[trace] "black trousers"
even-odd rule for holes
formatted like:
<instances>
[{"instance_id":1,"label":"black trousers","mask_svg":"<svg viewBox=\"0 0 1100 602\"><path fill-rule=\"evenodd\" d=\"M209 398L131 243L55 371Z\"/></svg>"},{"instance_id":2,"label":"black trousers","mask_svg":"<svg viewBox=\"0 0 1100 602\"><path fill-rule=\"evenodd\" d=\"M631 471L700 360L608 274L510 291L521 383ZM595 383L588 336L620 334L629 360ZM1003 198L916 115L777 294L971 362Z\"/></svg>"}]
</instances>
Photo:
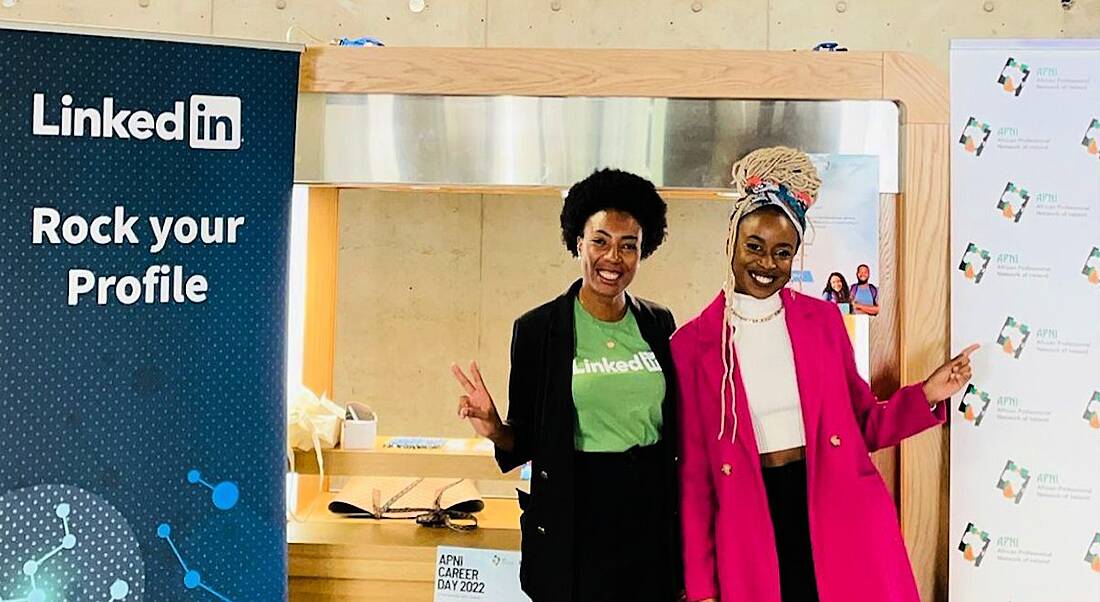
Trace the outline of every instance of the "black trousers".
<instances>
[{"instance_id":1,"label":"black trousers","mask_svg":"<svg viewBox=\"0 0 1100 602\"><path fill-rule=\"evenodd\" d=\"M665 541L667 515L662 496L667 485L661 481L661 444L636 448L620 453L575 452L575 473L576 477L574 602L667 602L673 599L671 591L673 559L665 556L670 553Z\"/></svg>"},{"instance_id":2,"label":"black trousers","mask_svg":"<svg viewBox=\"0 0 1100 602\"><path fill-rule=\"evenodd\" d=\"M780 589L783 602L818 602L818 598L811 547L808 517L806 466L805 461L798 461L779 467L762 469L773 524L780 571Z\"/></svg>"}]
</instances>

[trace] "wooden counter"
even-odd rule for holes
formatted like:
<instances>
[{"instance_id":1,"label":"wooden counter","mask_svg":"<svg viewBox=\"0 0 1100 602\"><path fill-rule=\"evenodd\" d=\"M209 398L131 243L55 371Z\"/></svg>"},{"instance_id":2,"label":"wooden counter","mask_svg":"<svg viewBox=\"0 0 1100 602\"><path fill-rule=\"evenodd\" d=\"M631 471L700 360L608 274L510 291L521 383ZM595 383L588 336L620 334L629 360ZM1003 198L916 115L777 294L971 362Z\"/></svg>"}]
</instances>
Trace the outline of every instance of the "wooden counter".
<instances>
[{"instance_id":1,"label":"wooden counter","mask_svg":"<svg viewBox=\"0 0 1100 602\"><path fill-rule=\"evenodd\" d=\"M299 481L295 517L288 518L287 535L289 558L288 576L291 601L428 602L432 601L436 547L441 545L518 551L520 542L519 519L520 510L515 499L486 498L484 510L478 514L479 528L471 532L421 527L409 520L350 519L329 512L327 506L336 494L319 490L317 475L302 475Z\"/></svg>"}]
</instances>

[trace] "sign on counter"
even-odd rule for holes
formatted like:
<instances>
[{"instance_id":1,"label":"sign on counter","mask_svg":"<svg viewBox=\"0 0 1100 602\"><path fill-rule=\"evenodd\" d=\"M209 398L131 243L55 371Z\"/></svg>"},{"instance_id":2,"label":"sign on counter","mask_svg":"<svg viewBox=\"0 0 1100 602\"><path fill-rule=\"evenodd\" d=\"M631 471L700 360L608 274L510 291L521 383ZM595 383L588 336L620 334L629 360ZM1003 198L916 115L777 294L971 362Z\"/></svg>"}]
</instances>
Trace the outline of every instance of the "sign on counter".
<instances>
[{"instance_id":1,"label":"sign on counter","mask_svg":"<svg viewBox=\"0 0 1100 602\"><path fill-rule=\"evenodd\" d=\"M521 554L516 551L509 551L439 546L436 555L435 584L434 602L466 602L470 601L513 602L530 602L529 598L520 590L519 571Z\"/></svg>"}]
</instances>

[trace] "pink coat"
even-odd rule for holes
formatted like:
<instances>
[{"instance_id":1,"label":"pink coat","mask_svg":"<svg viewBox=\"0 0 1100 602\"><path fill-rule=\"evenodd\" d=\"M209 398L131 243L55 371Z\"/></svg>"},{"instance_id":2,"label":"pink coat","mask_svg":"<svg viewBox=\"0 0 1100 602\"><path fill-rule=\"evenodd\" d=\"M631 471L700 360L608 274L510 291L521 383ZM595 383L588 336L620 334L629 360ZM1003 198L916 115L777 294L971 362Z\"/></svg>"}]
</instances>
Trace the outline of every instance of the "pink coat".
<instances>
[{"instance_id":1,"label":"pink coat","mask_svg":"<svg viewBox=\"0 0 1100 602\"><path fill-rule=\"evenodd\" d=\"M886 401L879 401L857 372L852 347L840 313L835 305L784 289L781 294L793 350L805 426L809 520L816 577L821 602L920 602L900 530L894 504L868 453L898 444L901 440L945 421L944 403L931 412L920 385L903 388ZM684 568L688 601L717 597L723 602L780 602L778 565L772 524L751 419L739 371L735 373L738 424L736 442L731 444L732 418L726 401L726 434L718 441L723 364L720 352L724 297L721 293L704 311L673 334L671 348L680 390L680 466Z\"/></svg>"}]
</instances>

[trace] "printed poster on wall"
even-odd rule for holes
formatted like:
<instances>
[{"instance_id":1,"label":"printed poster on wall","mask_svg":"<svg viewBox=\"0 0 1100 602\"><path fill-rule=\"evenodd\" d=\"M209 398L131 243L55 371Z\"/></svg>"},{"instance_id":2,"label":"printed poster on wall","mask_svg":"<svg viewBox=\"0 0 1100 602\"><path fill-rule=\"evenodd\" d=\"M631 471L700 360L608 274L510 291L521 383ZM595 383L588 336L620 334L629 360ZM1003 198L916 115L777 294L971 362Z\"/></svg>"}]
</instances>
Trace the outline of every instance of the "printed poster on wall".
<instances>
[{"instance_id":1,"label":"printed poster on wall","mask_svg":"<svg viewBox=\"0 0 1100 602\"><path fill-rule=\"evenodd\" d=\"M951 602L1095 602L1100 596L1100 249L1100 42L1080 40L1040 41L954 41L951 53L952 349L978 341L984 348L974 356L974 379L952 407L951 446L950 590Z\"/></svg>"},{"instance_id":2,"label":"printed poster on wall","mask_svg":"<svg viewBox=\"0 0 1100 602\"><path fill-rule=\"evenodd\" d=\"M808 223L805 249L795 260L791 286L804 293L835 302L844 313L854 315L876 315L879 302L879 207L880 203L878 157L863 155L820 154L811 156L822 180L818 201L807 212Z\"/></svg>"},{"instance_id":3,"label":"printed poster on wall","mask_svg":"<svg viewBox=\"0 0 1100 602\"><path fill-rule=\"evenodd\" d=\"M37 30L8 23L0 27L0 192L0 429L0 601L281 600L286 598L284 391L286 263L299 54L292 46L251 47L127 37L107 31Z\"/></svg>"}]
</instances>

